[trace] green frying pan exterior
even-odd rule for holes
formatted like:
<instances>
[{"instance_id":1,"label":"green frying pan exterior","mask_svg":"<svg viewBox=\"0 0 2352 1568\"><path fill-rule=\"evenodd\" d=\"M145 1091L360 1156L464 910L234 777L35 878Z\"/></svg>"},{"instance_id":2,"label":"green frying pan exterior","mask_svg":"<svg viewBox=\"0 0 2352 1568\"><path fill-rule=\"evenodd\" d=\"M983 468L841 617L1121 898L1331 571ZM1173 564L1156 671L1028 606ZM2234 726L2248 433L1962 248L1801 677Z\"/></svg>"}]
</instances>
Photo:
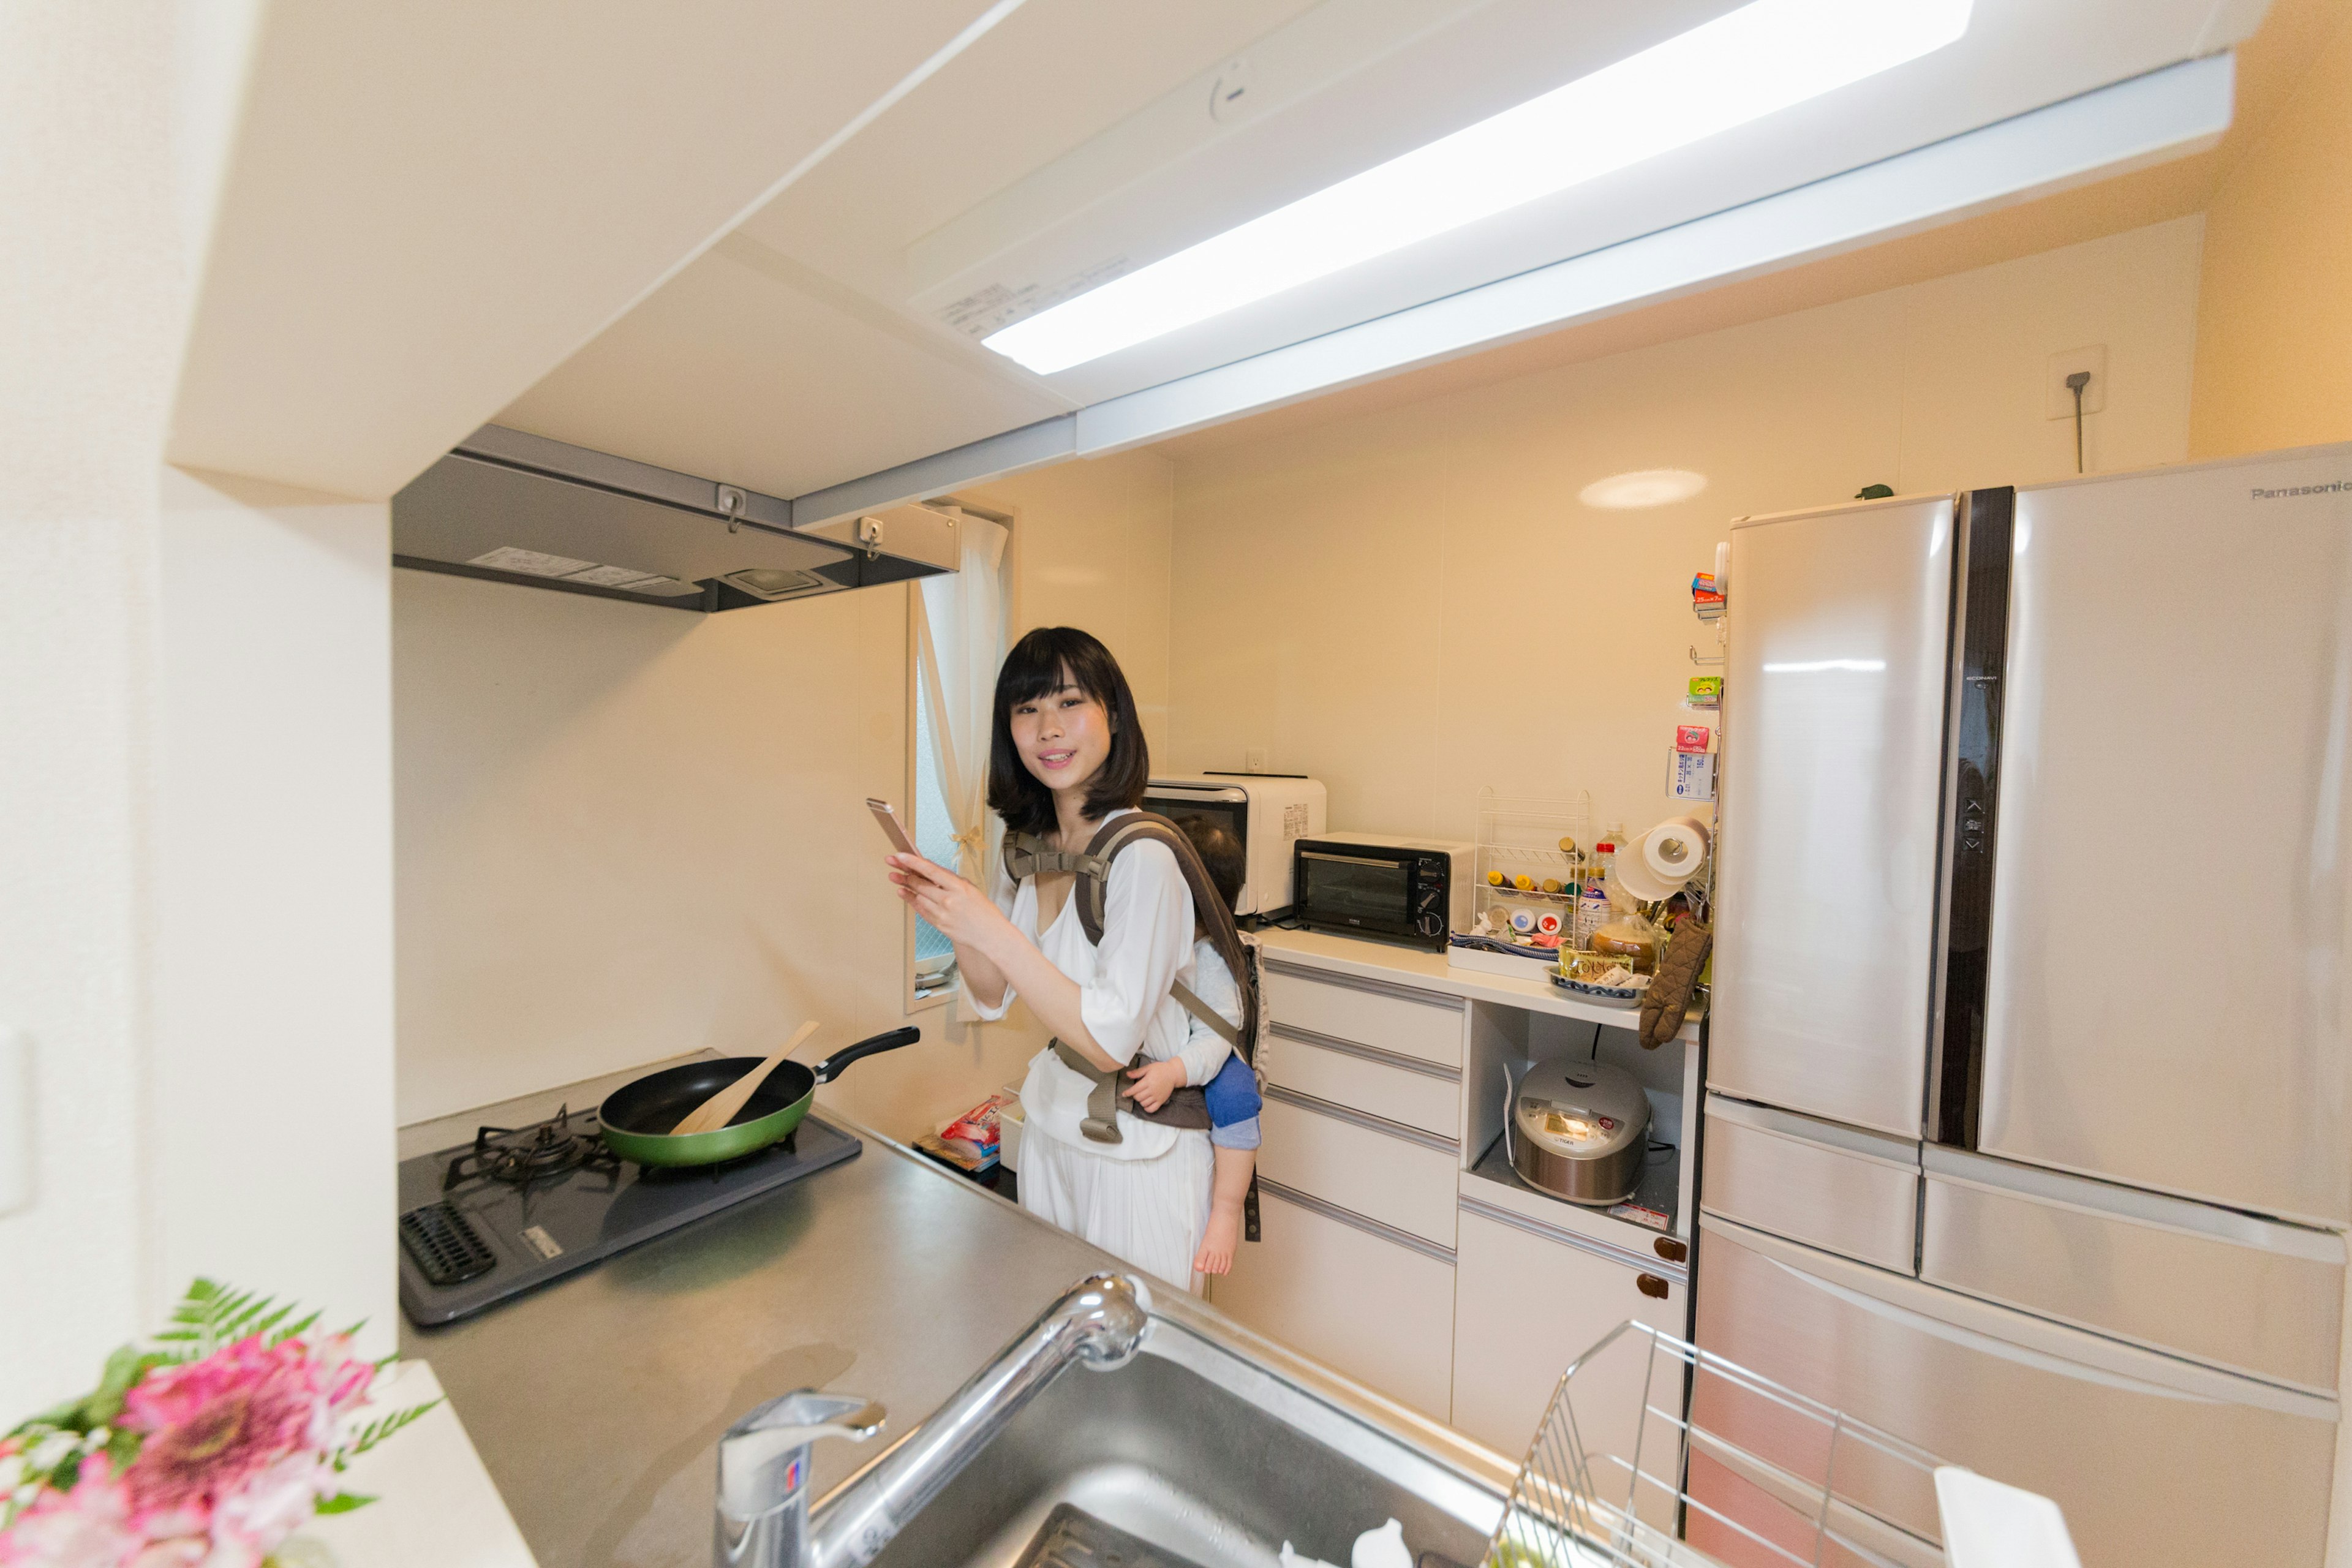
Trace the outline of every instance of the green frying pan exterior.
<instances>
[{"instance_id":1,"label":"green frying pan exterior","mask_svg":"<svg viewBox=\"0 0 2352 1568\"><path fill-rule=\"evenodd\" d=\"M604 1140L620 1157L646 1166L675 1167L717 1163L753 1152L793 1133L814 1100L814 1081L806 1092L780 1110L707 1131L682 1135L626 1131L605 1121L601 1124ZM749 1058L753 1067L759 1058Z\"/></svg>"},{"instance_id":2,"label":"green frying pan exterior","mask_svg":"<svg viewBox=\"0 0 2352 1568\"><path fill-rule=\"evenodd\" d=\"M760 1058L739 1058L686 1063L635 1080L612 1092L599 1109L603 1141L624 1159L652 1167L680 1167L713 1164L751 1153L790 1135L807 1114L816 1085L832 1080L857 1058L919 1040L919 1029L908 1027L853 1044L810 1068L790 1060L780 1065L728 1126L681 1136L666 1131L709 1096L759 1065Z\"/></svg>"}]
</instances>

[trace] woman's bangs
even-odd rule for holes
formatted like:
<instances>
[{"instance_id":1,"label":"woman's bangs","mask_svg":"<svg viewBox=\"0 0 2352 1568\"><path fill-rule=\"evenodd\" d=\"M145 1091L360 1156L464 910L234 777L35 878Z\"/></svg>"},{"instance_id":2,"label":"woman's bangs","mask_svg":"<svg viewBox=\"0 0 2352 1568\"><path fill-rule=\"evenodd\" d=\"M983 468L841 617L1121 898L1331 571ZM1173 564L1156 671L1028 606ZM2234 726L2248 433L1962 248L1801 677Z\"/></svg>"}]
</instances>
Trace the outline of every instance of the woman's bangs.
<instances>
[{"instance_id":1,"label":"woman's bangs","mask_svg":"<svg viewBox=\"0 0 2352 1568\"><path fill-rule=\"evenodd\" d=\"M1065 646L1075 639L1032 634L1015 645L1002 671L998 689L1005 712L1024 703L1035 701L1066 686L1074 686L1108 710L1114 705L1114 694L1105 688L1104 673L1087 647Z\"/></svg>"}]
</instances>

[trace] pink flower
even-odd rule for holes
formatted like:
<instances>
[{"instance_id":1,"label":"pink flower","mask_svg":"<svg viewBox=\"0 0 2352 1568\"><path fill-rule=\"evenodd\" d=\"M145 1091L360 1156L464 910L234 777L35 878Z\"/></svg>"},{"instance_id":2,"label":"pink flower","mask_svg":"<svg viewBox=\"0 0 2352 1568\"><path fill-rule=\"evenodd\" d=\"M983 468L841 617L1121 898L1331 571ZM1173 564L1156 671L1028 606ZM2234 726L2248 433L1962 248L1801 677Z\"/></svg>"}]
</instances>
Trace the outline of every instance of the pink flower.
<instances>
[{"instance_id":1,"label":"pink flower","mask_svg":"<svg viewBox=\"0 0 2352 1568\"><path fill-rule=\"evenodd\" d=\"M112 1477L106 1456L93 1453L81 1463L76 1486L68 1492L44 1491L0 1538L0 1564L46 1568L120 1568L145 1542L130 1522L131 1504L127 1486Z\"/></svg>"},{"instance_id":2,"label":"pink flower","mask_svg":"<svg viewBox=\"0 0 2352 1568\"><path fill-rule=\"evenodd\" d=\"M295 1449L320 1449L331 1436L332 1417L323 1369L299 1339L269 1348L257 1336L225 1348L198 1363L157 1368L129 1392L118 1426L146 1434L137 1457L123 1473L135 1524L151 1536L198 1532L208 1527L215 1506L244 1489Z\"/></svg>"}]
</instances>

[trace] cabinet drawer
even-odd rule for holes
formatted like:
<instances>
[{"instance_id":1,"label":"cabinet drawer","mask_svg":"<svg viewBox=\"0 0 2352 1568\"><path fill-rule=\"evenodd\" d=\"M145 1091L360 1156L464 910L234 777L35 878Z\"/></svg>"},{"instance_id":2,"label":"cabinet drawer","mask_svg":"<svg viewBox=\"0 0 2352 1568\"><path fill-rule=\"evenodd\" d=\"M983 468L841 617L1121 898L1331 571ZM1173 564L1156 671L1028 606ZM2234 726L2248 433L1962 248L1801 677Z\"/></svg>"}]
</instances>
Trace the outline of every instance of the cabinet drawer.
<instances>
[{"instance_id":1,"label":"cabinet drawer","mask_svg":"<svg viewBox=\"0 0 2352 1568\"><path fill-rule=\"evenodd\" d=\"M1318 1100L1307 1101L1290 1090L1270 1085L1262 1117L1263 1141L1258 1165L1265 1178L1349 1211L1450 1249L1454 1242L1458 1158L1454 1142Z\"/></svg>"},{"instance_id":2,"label":"cabinet drawer","mask_svg":"<svg viewBox=\"0 0 2352 1568\"><path fill-rule=\"evenodd\" d=\"M1272 1025L1261 1052L1268 1081L1311 1097L1452 1139L1458 1134L1460 1110L1460 1073L1418 1058L1307 1032L1284 1024Z\"/></svg>"},{"instance_id":3,"label":"cabinet drawer","mask_svg":"<svg viewBox=\"0 0 2352 1568\"><path fill-rule=\"evenodd\" d=\"M1914 1272L1918 1195L1917 1145L1710 1095L1704 1121L1705 1155L1702 1206L1706 1211L1906 1275Z\"/></svg>"},{"instance_id":4,"label":"cabinet drawer","mask_svg":"<svg viewBox=\"0 0 2352 1568\"><path fill-rule=\"evenodd\" d=\"M1454 1297L1454 1269L1450 1262L1320 1211L1322 1207L1261 1183L1261 1242L1239 1247L1232 1272L1211 1282L1212 1305L1244 1324L1442 1422L1448 1409Z\"/></svg>"},{"instance_id":5,"label":"cabinet drawer","mask_svg":"<svg viewBox=\"0 0 2352 1568\"><path fill-rule=\"evenodd\" d=\"M2332 1393L2336 1386L2345 1258L2341 1238L2154 1194L2129 1193L2060 1173L2011 1166L1972 1154L1929 1150L1921 1253L1921 1278L2048 1317L2207 1362ZM2137 1215L2111 1212L2118 1203L2131 1203Z\"/></svg>"},{"instance_id":6,"label":"cabinet drawer","mask_svg":"<svg viewBox=\"0 0 2352 1568\"><path fill-rule=\"evenodd\" d=\"M1270 1019L1317 1034L1459 1068L1462 1060L1465 1005L1457 998L1368 980L1315 973L1269 959L1264 967L1265 1013Z\"/></svg>"},{"instance_id":7,"label":"cabinet drawer","mask_svg":"<svg viewBox=\"0 0 2352 1568\"><path fill-rule=\"evenodd\" d=\"M1686 1334L1687 1289L1682 1269L1595 1250L1508 1215L1465 1203L1458 1224L1452 1426L1516 1460L1525 1454L1563 1371L1621 1323L1633 1319L1679 1337ZM1650 1357L1621 1342L1579 1376L1575 1405L1580 1424L1601 1423L1585 1434L1594 1451L1631 1457ZM1652 1387L1652 1404L1679 1412L1680 1390ZM1670 1448L1660 1445L1642 1456L1671 1474ZM1681 1378L1680 1363L1661 1357L1657 1371ZM1675 1435L1657 1423L1662 1440Z\"/></svg>"}]
</instances>

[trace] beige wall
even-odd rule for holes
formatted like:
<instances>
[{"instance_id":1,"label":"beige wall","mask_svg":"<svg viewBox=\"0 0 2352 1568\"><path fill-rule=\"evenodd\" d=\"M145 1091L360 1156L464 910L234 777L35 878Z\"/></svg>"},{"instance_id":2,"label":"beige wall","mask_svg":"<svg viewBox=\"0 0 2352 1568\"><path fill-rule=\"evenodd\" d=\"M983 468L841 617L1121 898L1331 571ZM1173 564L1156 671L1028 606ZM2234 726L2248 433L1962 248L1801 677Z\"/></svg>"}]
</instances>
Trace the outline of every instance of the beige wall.
<instances>
[{"instance_id":1,"label":"beige wall","mask_svg":"<svg viewBox=\"0 0 2352 1568\"><path fill-rule=\"evenodd\" d=\"M2200 220L2192 217L1871 296L1178 458L1172 619L1172 762L1184 768L1240 766L1246 747L1266 747L1273 770L1312 773L1328 784L1334 826L1472 838L1480 786L1534 795L1590 789L1600 821L1640 828L1670 814L1664 774L1676 721L1706 721L1680 710L1692 642L1713 651L1686 605L1690 574L1709 567L1728 517L1842 501L1874 481L1906 491L2044 479L2073 470L2072 425L2046 417L2042 383L2048 355L2092 343L2107 346L2111 401L2089 421L2087 452L2094 470L2140 467L2185 456ZM1576 499L1590 481L1624 470L1666 466L1702 471L1710 485L1692 501L1641 511L1596 511Z\"/></svg>"},{"instance_id":2,"label":"beige wall","mask_svg":"<svg viewBox=\"0 0 2352 1568\"><path fill-rule=\"evenodd\" d=\"M707 616L419 573L394 574L400 1117L406 1123L704 1047L761 1055L804 1016L827 1024L812 1053L903 1023L907 920L879 873L880 847L862 799L908 797L908 589L880 589ZM1165 713L1171 464L1139 452L990 487L964 499L1013 515L1016 622L1072 619L1101 633L1128 668L1154 728ZM920 1009L921 1045L860 1064L824 1098L894 1134L911 1137L1019 1075L1036 1041L1023 1014L994 1026L958 1025L938 1006Z\"/></svg>"},{"instance_id":3,"label":"beige wall","mask_svg":"<svg viewBox=\"0 0 2352 1568\"><path fill-rule=\"evenodd\" d=\"M2352 16L2340 19L2289 99L2224 176L2208 212L2199 322L2191 449L2196 456L2219 456L2352 439Z\"/></svg>"}]
</instances>

